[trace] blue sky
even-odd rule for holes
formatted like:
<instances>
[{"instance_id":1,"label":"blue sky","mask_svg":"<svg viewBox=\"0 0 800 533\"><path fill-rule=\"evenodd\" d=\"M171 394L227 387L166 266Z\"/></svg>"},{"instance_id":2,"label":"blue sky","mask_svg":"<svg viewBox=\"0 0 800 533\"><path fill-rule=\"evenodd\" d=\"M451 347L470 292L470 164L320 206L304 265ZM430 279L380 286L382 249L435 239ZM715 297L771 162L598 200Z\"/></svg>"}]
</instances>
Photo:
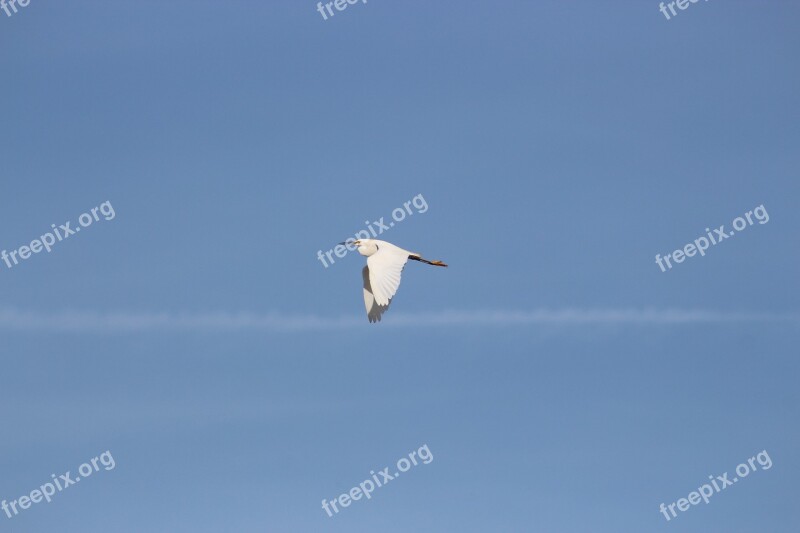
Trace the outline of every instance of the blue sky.
<instances>
[{"instance_id":1,"label":"blue sky","mask_svg":"<svg viewBox=\"0 0 800 533\"><path fill-rule=\"evenodd\" d=\"M800 223L800 71L797 3L697 2L667 21L654 2L440 2L368 0L323 21L314 2L32 2L9 18L1 11L0 249L11 251L108 200L116 213L13 267L0 263L0 404L0 499L14 500L109 449L117 464L10 519L0 512L0 531L343 531L795 531L800 440L797 344L800 337L797 228ZM351 254L325 269L315 257L421 193L429 205L380 237L451 265L447 270L409 263L397 296L380 325L366 322L361 293L362 256ZM320 506L427 443L434 457L330 518ZM669 521L658 511L763 450L774 463ZM770 217L665 272L654 261L762 204Z\"/></svg>"}]
</instances>

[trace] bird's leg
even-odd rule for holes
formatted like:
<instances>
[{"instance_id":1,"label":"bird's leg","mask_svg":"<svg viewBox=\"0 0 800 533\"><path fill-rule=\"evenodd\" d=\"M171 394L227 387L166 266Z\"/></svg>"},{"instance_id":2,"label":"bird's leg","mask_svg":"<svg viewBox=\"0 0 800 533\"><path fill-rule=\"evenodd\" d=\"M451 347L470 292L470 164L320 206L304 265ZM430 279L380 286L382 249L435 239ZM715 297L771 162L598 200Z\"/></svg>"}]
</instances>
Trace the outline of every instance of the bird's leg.
<instances>
[{"instance_id":1,"label":"bird's leg","mask_svg":"<svg viewBox=\"0 0 800 533\"><path fill-rule=\"evenodd\" d=\"M410 256L409 254L409 260L410 259L422 262L429 265L446 267L449 265L447 265L441 261L430 261L425 259L420 256L415 254L411 254Z\"/></svg>"}]
</instances>

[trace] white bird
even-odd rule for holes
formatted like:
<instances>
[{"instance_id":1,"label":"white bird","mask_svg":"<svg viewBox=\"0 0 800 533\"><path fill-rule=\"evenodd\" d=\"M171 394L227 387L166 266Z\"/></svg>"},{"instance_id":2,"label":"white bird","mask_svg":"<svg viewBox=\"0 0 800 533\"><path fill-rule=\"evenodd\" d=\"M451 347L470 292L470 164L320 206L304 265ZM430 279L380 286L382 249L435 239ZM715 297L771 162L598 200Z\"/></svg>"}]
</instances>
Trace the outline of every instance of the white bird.
<instances>
[{"instance_id":1,"label":"white bird","mask_svg":"<svg viewBox=\"0 0 800 533\"><path fill-rule=\"evenodd\" d=\"M408 259L414 260L435 266L448 267L442 261L432 261L422 258L420 254L410 252L385 241L373 239L361 239L352 242L360 254L367 257L367 264L362 271L364 298L368 319L372 323L380 321L383 313L387 310L400 284L402 271Z\"/></svg>"}]
</instances>

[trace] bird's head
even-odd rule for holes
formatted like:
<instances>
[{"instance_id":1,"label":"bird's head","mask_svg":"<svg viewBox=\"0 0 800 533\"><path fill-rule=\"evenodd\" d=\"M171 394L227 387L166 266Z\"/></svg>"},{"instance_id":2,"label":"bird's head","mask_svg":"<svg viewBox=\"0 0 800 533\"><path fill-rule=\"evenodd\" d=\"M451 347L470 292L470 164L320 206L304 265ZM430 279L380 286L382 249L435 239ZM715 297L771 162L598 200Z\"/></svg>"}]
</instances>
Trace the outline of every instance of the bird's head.
<instances>
[{"instance_id":1,"label":"bird's head","mask_svg":"<svg viewBox=\"0 0 800 533\"><path fill-rule=\"evenodd\" d=\"M362 255L368 257L374 254L378 251L378 246L376 242L372 239L358 239L350 243L356 247L357 251ZM340 244L347 244L346 242Z\"/></svg>"}]
</instances>

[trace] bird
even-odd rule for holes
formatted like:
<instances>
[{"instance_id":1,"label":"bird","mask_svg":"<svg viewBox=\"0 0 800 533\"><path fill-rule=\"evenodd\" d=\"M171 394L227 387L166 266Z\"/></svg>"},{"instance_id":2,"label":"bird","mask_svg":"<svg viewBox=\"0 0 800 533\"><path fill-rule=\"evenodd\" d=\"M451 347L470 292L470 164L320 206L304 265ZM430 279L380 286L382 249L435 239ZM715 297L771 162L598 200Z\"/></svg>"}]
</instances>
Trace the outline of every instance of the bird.
<instances>
[{"instance_id":1,"label":"bird","mask_svg":"<svg viewBox=\"0 0 800 533\"><path fill-rule=\"evenodd\" d=\"M383 314L388 308L400 285L402 271L408 259L424 263L432 266L447 267L442 261L433 261L425 259L418 253L410 252L386 241L374 239L361 239L344 243L355 247L361 255L367 257L367 264L362 271L364 301L369 322L374 323L379 322Z\"/></svg>"}]
</instances>

